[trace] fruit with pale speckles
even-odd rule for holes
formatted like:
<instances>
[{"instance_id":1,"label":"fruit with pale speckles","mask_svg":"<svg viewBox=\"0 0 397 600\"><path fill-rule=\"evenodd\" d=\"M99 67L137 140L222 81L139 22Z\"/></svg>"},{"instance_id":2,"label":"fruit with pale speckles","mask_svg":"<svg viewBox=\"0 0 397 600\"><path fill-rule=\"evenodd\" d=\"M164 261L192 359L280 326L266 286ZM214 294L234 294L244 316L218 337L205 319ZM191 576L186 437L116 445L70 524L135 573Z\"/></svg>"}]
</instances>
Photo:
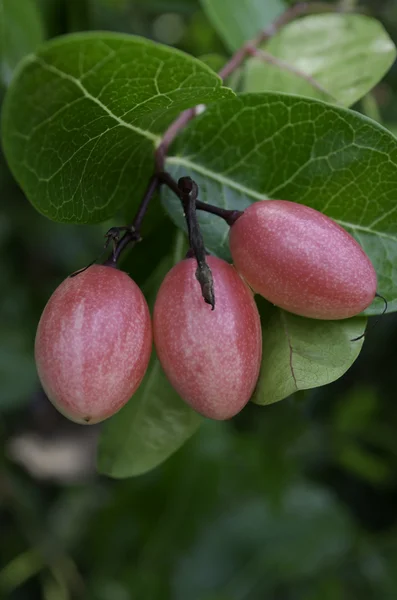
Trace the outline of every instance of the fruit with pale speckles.
<instances>
[{"instance_id":1,"label":"fruit with pale speckles","mask_svg":"<svg viewBox=\"0 0 397 600\"><path fill-rule=\"evenodd\" d=\"M292 313L312 318L330 320L344 319L359 314L371 304L376 293L377 279L372 263L356 240L334 221L316 210L300 204L279 200L269 200L254 203L240 216L230 229L230 248L235 267L255 291L274 304Z\"/></svg>"},{"instance_id":2,"label":"fruit with pale speckles","mask_svg":"<svg viewBox=\"0 0 397 600\"><path fill-rule=\"evenodd\" d=\"M208 263L213 275L216 304L214 310L203 300L199 284L195 275L197 264L193 258L183 260L173 267L164 280L158 292L154 308L153 325L155 345L160 362L170 382L181 397L198 412L207 417L219 420L231 418L241 410L250 399L258 378L262 351L260 319L252 293L233 266L215 257L208 257Z\"/></svg>"},{"instance_id":3,"label":"fruit with pale speckles","mask_svg":"<svg viewBox=\"0 0 397 600\"><path fill-rule=\"evenodd\" d=\"M84 424L97 423L113 415L129 400L140 384L148 366L152 344L152 332L149 310L145 299L139 288L127 274L109 266L94 265L76 276L67 278L55 291L45 307L38 326L35 343L35 359L40 380L48 397L60 412L73 421Z\"/></svg>"}]
</instances>

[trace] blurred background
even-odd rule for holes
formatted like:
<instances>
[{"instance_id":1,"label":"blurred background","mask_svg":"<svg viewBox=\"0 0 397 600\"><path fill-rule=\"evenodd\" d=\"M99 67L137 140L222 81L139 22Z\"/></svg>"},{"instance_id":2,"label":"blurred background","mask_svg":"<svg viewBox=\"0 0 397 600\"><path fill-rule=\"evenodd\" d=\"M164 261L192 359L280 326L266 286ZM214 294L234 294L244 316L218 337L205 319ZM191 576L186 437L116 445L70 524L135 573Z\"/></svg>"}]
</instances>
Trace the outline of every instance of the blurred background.
<instances>
[{"instance_id":1,"label":"blurred background","mask_svg":"<svg viewBox=\"0 0 397 600\"><path fill-rule=\"evenodd\" d=\"M39 387L33 359L34 334L42 309L55 287L71 272L93 260L101 252L104 234L113 223L91 226L58 225L39 215L22 195L0 155L0 462L0 598L15 600L74 600L290 600L397 599L397 315L387 315L369 332L361 356L345 376L332 385L296 395L266 408L250 405L233 422L206 422L199 432L166 463L144 476L118 481L95 474L95 450L99 426L87 428L69 423L52 408ZM36 0L42 13L46 38L70 31L105 29L135 33L181 48L197 56L212 55L221 62L228 54L201 10L198 0ZM380 85L354 109L363 111L397 132L397 65ZM171 239L173 226L160 215L162 236L152 230L137 251L140 258L127 257L129 272L141 285ZM366 2L367 11L379 18L397 44L397 4L395 0Z\"/></svg>"}]
</instances>

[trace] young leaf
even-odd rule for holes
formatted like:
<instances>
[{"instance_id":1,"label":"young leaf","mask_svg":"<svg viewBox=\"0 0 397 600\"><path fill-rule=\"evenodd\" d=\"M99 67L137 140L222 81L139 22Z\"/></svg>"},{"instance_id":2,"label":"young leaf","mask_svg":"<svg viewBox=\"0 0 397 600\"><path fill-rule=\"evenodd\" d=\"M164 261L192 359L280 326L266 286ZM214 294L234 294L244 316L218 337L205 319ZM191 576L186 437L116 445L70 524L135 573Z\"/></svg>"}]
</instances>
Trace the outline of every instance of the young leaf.
<instances>
[{"instance_id":1,"label":"young leaf","mask_svg":"<svg viewBox=\"0 0 397 600\"><path fill-rule=\"evenodd\" d=\"M40 13L34 0L25 0L21 1L11 0L0 0L0 78L2 83L6 86L10 83L14 70L20 60L30 53L34 51L39 44L44 40L44 29Z\"/></svg>"},{"instance_id":2,"label":"young leaf","mask_svg":"<svg viewBox=\"0 0 397 600\"><path fill-rule=\"evenodd\" d=\"M244 91L251 92L277 91L300 94L349 106L355 103L377 84L391 67L396 57L396 48L381 24L377 20L361 15L326 14L309 16L291 23L280 31L264 48L269 53L315 81L311 84L303 77L258 58L249 59L246 66ZM323 91L314 85L319 84Z\"/></svg>"},{"instance_id":3,"label":"young leaf","mask_svg":"<svg viewBox=\"0 0 397 600\"><path fill-rule=\"evenodd\" d=\"M116 478L128 477L144 473L154 468L165 460L189 439L198 428L203 420L201 416L192 410L176 393L167 379L153 350L151 361L143 382L136 393L122 410L104 424L99 444L97 465L100 472ZM145 289L153 301L157 290L162 280L172 265L183 257L185 248L181 234L178 234L174 255L164 259Z\"/></svg>"},{"instance_id":4,"label":"young leaf","mask_svg":"<svg viewBox=\"0 0 397 600\"><path fill-rule=\"evenodd\" d=\"M213 26L221 37L228 48L232 51L236 50L245 42L253 38L283 12L284 8L282 0L201 0L202 6Z\"/></svg>"},{"instance_id":5,"label":"young leaf","mask_svg":"<svg viewBox=\"0 0 397 600\"><path fill-rule=\"evenodd\" d=\"M264 405L279 401L299 390L309 389L325 385L341 377L350 367L359 355L364 339L352 342L352 339L361 335L365 329L366 318L357 318L338 321L325 321L305 318L286 312L264 301L260 301L262 327L263 325L263 350L261 371L253 399L255 403Z\"/></svg>"},{"instance_id":6,"label":"young leaf","mask_svg":"<svg viewBox=\"0 0 397 600\"><path fill-rule=\"evenodd\" d=\"M119 207L127 201L134 205L138 203L153 169L153 153L163 131L181 110L199 103L208 103L234 94L221 86L221 80L208 66L181 52L137 37L111 33L85 33L61 37L42 46L36 54L25 59L7 93L3 113L3 141L6 157L16 179L35 208L53 220L72 222L98 222L112 216Z\"/></svg>"},{"instance_id":7,"label":"young leaf","mask_svg":"<svg viewBox=\"0 0 397 600\"><path fill-rule=\"evenodd\" d=\"M397 185L397 141L392 134L378 124L354 112L310 99L273 93L259 95L249 94L210 107L189 126L174 146L174 155L169 158L167 165L175 177L188 174L197 181L200 188L200 199L225 208L242 210L254 201L270 198L294 201L313 207L334 219L357 239L372 260L378 276L378 291L389 300L389 310L397 310L397 208L395 192ZM228 246L228 228L219 217L205 215L201 217L206 245L209 251L226 259L230 258ZM176 224L183 228L181 213L173 195L164 189L163 194L165 206ZM377 299L364 313L368 315L379 314L383 309L383 303Z\"/></svg>"}]
</instances>

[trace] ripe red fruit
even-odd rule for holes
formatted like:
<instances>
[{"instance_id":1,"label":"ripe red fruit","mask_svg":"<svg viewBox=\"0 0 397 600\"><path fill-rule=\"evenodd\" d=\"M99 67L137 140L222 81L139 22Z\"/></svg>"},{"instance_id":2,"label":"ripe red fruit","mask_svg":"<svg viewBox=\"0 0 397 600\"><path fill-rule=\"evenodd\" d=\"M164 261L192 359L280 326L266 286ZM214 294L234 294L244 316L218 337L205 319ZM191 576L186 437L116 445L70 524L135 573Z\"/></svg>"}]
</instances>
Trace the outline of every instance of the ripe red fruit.
<instances>
[{"instance_id":1,"label":"ripe red fruit","mask_svg":"<svg viewBox=\"0 0 397 600\"><path fill-rule=\"evenodd\" d=\"M370 305L375 296L377 284L376 273L369 259L355 239L330 218L311 208L293 202L277 200L255 202L240 216L230 229L230 249L235 266L254 290L276 305L292 313L313 318L331 320L347 318L358 314Z\"/></svg>"},{"instance_id":2,"label":"ripe red fruit","mask_svg":"<svg viewBox=\"0 0 397 600\"><path fill-rule=\"evenodd\" d=\"M76 276L67 278L55 291L45 307L38 326L35 343L35 355L38 374L46 394L60 412L73 421L84 424L102 421L116 412L127 402L138 387L146 371L151 353L152 335L149 310L144 296L133 280L125 273L113 267L94 265Z\"/></svg>"},{"instance_id":3,"label":"ripe red fruit","mask_svg":"<svg viewBox=\"0 0 397 600\"><path fill-rule=\"evenodd\" d=\"M207 261L213 274L216 305L214 310L203 300L199 284L195 276L197 265L195 259L185 259L173 267L164 280L158 292L155 305L153 322L155 345L160 362L169 380L180 396L198 412L209 418L221 420L230 418L239 412L250 399L258 378L262 351L260 319L252 293L233 267L224 261L214 257L208 257Z\"/></svg>"}]
</instances>

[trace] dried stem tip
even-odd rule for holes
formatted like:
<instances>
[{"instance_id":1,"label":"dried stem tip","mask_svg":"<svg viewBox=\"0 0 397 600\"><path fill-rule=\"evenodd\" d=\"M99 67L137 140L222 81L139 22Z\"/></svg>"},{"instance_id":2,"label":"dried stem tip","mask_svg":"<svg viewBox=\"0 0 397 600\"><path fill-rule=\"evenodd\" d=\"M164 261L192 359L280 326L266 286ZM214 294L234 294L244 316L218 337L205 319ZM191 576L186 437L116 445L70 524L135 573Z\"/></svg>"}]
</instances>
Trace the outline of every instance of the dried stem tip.
<instances>
[{"instance_id":1,"label":"dried stem tip","mask_svg":"<svg viewBox=\"0 0 397 600\"><path fill-rule=\"evenodd\" d=\"M210 304L214 311L215 306L215 299L213 279L211 270L208 265L206 259L206 253L203 239L197 218L196 207L196 202L198 194L198 185L189 177L181 177L178 182L178 187L180 191L180 197L183 207L187 224L190 246L197 261L196 277L200 284L202 295L206 303Z\"/></svg>"}]
</instances>

